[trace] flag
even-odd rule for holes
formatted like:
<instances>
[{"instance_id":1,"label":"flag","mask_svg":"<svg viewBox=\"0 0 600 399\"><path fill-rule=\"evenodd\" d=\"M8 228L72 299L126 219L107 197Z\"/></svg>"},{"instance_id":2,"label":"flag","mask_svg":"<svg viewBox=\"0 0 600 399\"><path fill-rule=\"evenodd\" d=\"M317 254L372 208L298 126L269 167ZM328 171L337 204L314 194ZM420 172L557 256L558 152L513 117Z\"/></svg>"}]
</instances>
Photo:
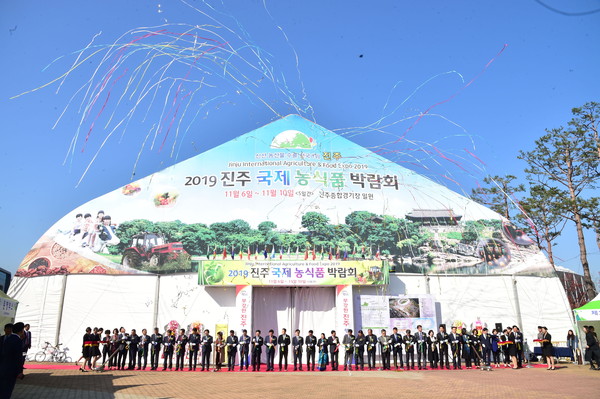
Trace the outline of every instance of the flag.
<instances>
[{"instance_id":1,"label":"flag","mask_svg":"<svg viewBox=\"0 0 600 399\"><path fill-rule=\"evenodd\" d=\"M251 260L251 253L250 246L248 246L247 249L248 255L247 253L248 259L249 260Z\"/></svg>"},{"instance_id":2,"label":"flag","mask_svg":"<svg viewBox=\"0 0 600 399\"><path fill-rule=\"evenodd\" d=\"M306 248L304 258L304 260L308 260L309 254L308 248Z\"/></svg>"},{"instance_id":3,"label":"flag","mask_svg":"<svg viewBox=\"0 0 600 399\"><path fill-rule=\"evenodd\" d=\"M338 246L336 249L336 260L339 260L340 258L340 251Z\"/></svg>"},{"instance_id":4,"label":"flag","mask_svg":"<svg viewBox=\"0 0 600 399\"><path fill-rule=\"evenodd\" d=\"M240 245L240 250L239 254L240 260L243 260L243 250L241 246Z\"/></svg>"},{"instance_id":5,"label":"flag","mask_svg":"<svg viewBox=\"0 0 600 399\"><path fill-rule=\"evenodd\" d=\"M313 245L312 254L312 259L313 261L317 259L316 258L315 248Z\"/></svg>"},{"instance_id":6,"label":"flag","mask_svg":"<svg viewBox=\"0 0 600 399\"><path fill-rule=\"evenodd\" d=\"M274 259L275 257L276 252L275 249L275 245L273 245L273 247L271 255L271 259Z\"/></svg>"},{"instance_id":7,"label":"flag","mask_svg":"<svg viewBox=\"0 0 600 399\"><path fill-rule=\"evenodd\" d=\"M210 247L211 246L207 245L207 251L206 256L208 261L210 258Z\"/></svg>"},{"instance_id":8,"label":"flag","mask_svg":"<svg viewBox=\"0 0 600 399\"><path fill-rule=\"evenodd\" d=\"M375 256L378 261L380 258L380 252L379 245Z\"/></svg>"},{"instance_id":9,"label":"flag","mask_svg":"<svg viewBox=\"0 0 600 399\"><path fill-rule=\"evenodd\" d=\"M257 260L259 254L259 250L257 245L256 247L255 256L255 260Z\"/></svg>"},{"instance_id":10,"label":"flag","mask_svg":"<svg viewBox=\"0 0 600 399\"><path fill-rule=\"evenodd\" d=\"M296 260L298 260L299 254L299 248L297 245L296 250Z\"/></svg>"},{"instance_id":11,"label":"flag","mask_svg":"<svg viewBox=\"0 0 600 399\"><path fill-rule=\"evenodd\" d=\"M279 259L282 260L283 256L283 247L280 247L280 252Z\"/></svg>"},{"instance_id":12,"label":"flag","mask_svg":"<svg viewBox=\"0 0 600 399\"><path fill-rule=\"evenodd\" d=\"M265 261L268 257L267 247L266 248L266 245L263 253Z\"/></svg>"},{"instance_id":13,"label":"flag","mask_svg":"<svg viewBox=\"0 0 600 399\"><path fill-rule=\"evenodd\" d=\"M235 256L234 247L232 246L231 256L232 260L235 260Z\"/></svg>"},{"instance_id":14,"label":"flag","mask_svg":"<svg viewBox=\"0 0 600 399\"><path fill-rule=\"evenodd\" d=\"M323 246L321 246L320 255L321 260L325 259L324 258L324 255Z\"/></svg>"},{"instance_id":15,"label":"flag","mask_svg":"<svg viewBox=\"0 0 600 399\"><path fill-rule=\"evenodd\" d=\"M332 253L332 249L330 246L328 254L328 259L331 260L332 260L333 255Z\"/></svg>"},{"instance_id":16,"label":"flag","mask_svg":"<svg viewBox=\"0 0 600 399\"><path fill-rule=\"evenodd\" d=\"M223 259L224 261L227 257L227 254L226 249L224 246L223 253Z\"/></svg>"},{"instance_id":17,"label":"flag","mask_svg":"<svg viewBox=\"0 0 600 399\"><path fill-rule=\"evenodd\" d=\"M348 251L346 250L345 249L343 259L346 260L348 259Z\"/></svg>"},{"instance_id":18,"label":"flag","mask_svg":"<svg viewBox=\"0 0 600 399\"><path fill-rule=\"evenodd\" d=\"M213 251L213 260L215 260L217 255L216 250L217 248L216 245Z\"/></svg>"}]
</instances>

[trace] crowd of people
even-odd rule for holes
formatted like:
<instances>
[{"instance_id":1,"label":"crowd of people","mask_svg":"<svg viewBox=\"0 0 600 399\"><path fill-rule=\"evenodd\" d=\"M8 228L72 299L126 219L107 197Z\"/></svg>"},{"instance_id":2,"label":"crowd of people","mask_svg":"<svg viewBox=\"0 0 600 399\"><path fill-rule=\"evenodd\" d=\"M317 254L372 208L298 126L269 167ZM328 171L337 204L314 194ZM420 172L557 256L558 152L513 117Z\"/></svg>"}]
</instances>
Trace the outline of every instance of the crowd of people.
<instances>
[{"instance_id":1,"label":"crowd of people","mask_svg":"<svg viewBox=\"0 0 600 399\"><path fill-rule=\"evenodd\" d=\"M324 369L340 370L339 360L343 361L343 370L376 369L376 357L379 356L381 370L391 370L392 364L396 370L433 369L468 369L483 366L520 368L525 363L523 334L517 326L508 327L502 331L494 329L490 332L487 328L470 330L453 327L448 333L444 325L440 325L437 333L432 330L426 331L419 325L414 333L407 329L402 335L395 327L390 333L381 329L379 337L369 328L366 334L360 329L355 337L351 329L340 338L333 330L328 337L322 332L318 338L311 329L304 338L298 329L290 336L284 328L279 336L271 329L264 337L259 329L251 337L245 328L239 338L232 329L226 338L220 330L214 339L209 330L201 332L195 327L188 336L184 328L178 331L167 330L163 335L156 327L151 335L144 328L139 335L134 328L129 334L123 327L117 329L87 328L84 336L81 371L98 370L100 358L104 368L122 370L146 370L150 357L150 370L173 370L173 358L175 358L175 370L183 371L185 365L192 372L198 368L202 371L220 370L226 361L228 370L260 371L263 349L266 353L266 371L274 371L276 353L280 370L287 370L289 354L295 370L307 370ZM545 327L540 326L539 342L550 371L555 369L551 336Z\"/></svg>"},{"instance_id":2,"label":"crowd of people","mask_svg":"<svg viewBox=\"0 0 600 399\"><path fill-rule=\"evenodd\" d=\"M101 209L97 214L95 220L90 213L82 214L80 213L76 214L75 222L72 229L69 233L70 240L78 243L82 247L87 247L96 252L106 252L109 245L117 245L120 241L116 234L116 227L112 222L111 216L105 214Z\"/></svg>"}]
</instances>

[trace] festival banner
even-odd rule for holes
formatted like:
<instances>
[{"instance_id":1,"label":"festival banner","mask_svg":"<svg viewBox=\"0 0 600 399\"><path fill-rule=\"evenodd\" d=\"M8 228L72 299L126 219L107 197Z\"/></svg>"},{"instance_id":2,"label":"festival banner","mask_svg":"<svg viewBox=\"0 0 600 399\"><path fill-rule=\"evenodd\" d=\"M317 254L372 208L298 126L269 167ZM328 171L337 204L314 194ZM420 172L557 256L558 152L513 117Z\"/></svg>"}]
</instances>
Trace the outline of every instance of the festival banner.
<instances>
[{"instance_id":1,"label":"festival banner","mask_svg":"<svg viewBox=\"0 0 600 399\"><path fill-rule=\"evenodd\" d=\"M251 330L252 322L252 299L253 297L251 285L236 285L236 310L235 314L237 325L236 334L241 335L243 329L248 329L250 337L253 335Z\"/></svg>"},{"instance_id":2,"label":"festival banner","mask_svg":"<svg viewBox=\"0 0 600 399\"><path fill-rule=\"evenodd\" d=\"M353 304L352 285L338 285L336 288L336 330L339 332L340 336L348 331L348 329L354 329Z\"/></svg>"},{"instance_id":3,"label":"festival banner","mask_svg":"<svg viewBox=\"0 0 600 399\"><path fill-rule=\"evenodd\" d=\"M211 260L209 261L201 261L198 272L198 284L203 285L242 285L293 286L326 286L349 285L383 285L389 283L389 272L387 264L381 261L245 261Z\"/></svg>"},{"instance_id":4,"label":"festival banner","mask_svg":"<svg viewBox=\"0 0 600 399\"><path fill-rule=\"evenodd\" d=\"M0 317L14 319L17 309L18 301L5 297L0 296Z\"/></svg>"},{"instance_id":5,"label":"festival banner","mask_svg":"<svg viewBox=\"0 0 600 399\"><path fill-rule=\"evenodd\" d=\"M125 185L78 207L55 223L27 253L16 273L16 277L34 277L61 274L165 274L197 272L200 263L207 260L256 261L338 261L387 260L394 272L428 274L522 274L551 276L556 273L534 241L495 212L429 179L399 165L343 137L296 115L290 115L156 173ZM340 277L337 273L327 285L370 284L358 271L355 276ZM307 281L306 277L282 276L267 274L254 279L271 284L290 284L289 280ZM330 277L326 270L325 276L308 278L309 284L319 284ZM282 263L281 269L293 267Z\"/></svg>"},{"instance_id":6,"label":"festival banner","mask_svg":"<svg viewBox=\"0 0 600 399\"><path fill-rule=\"evenodd\" d=\"M360 295L361 307L361 313L362 329L369 329L378 330L383 328L388 329L396 327L401 333L408 329L414 332L417 326L422 325L424 331L432 330L437 331L437 323L435 311L435 301L431 295L390 296L384 295Z\"/></svg>"}]
</instances>

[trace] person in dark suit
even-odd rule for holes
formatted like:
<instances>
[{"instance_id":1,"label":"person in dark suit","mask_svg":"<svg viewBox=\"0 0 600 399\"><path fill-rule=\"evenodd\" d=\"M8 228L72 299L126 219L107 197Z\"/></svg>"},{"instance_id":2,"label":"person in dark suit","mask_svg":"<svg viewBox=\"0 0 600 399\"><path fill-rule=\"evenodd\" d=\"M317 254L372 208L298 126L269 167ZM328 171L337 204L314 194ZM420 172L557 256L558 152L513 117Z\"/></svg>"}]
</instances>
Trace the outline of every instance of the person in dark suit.
<instances>
[{"instance_id":1,"label":"person in dark suit","mask_svg":"<svg viewBox=\"0 0 600 399\"><path fill-rule=\"evenodd\" d=\"M261 336L261 331L256 329L255 335L252 339L252 359L251 357L252 365L252 371L260 371L261 363L262 347L264 340Z\"/></svg>"},{"instance_id":2,"label":"person in dark suit","mask_svg":"<svg viewBox=\"0 0 600 399\"><path fill-rule=\"evenodd\" d=\"M393 327L393 332L391 336L391 342L395 369L398 370L398 367L403 368L402 347L402 336L398 332L397 327ZM398 365L398 357L399 359L399 367Z\"/></svg>"},{"instance_id":3,"label":"person in dark suit","mask_svg":"<svg viewBox=\"0 0 600 399\"><path fill-rule=\"evenodd\" d=\"M310 371L314 371L315 363L315 356L316 352L317 338L313 334L313 330L309 330L308 335L305 339L307 357L306 361L307 365L307 369ZM311 364L311 358L312 360L312 367Z\"/></svg>"},{"instance_id":4,"label":"person in dark suit","mask_svg":"<svg viewBox=\"0 0 600 399\"><path fill-rule=\"evenodd\" d=\"M176 366L175 371L183 371L186 352L186 346L188 342L188 338L185 333L185 329L180 329L179 334L176 339L175 353L176 359Z\"/></svg>"},{"instance_id":5,"label":"person in dark suit","mask_svg":"<svg viewBox=\"0 0 600 399\"><path fill-rule=\"evenodd\" d=\"M453 326L449 335L449 339L451 351L453 362L453 370L461 369L461 352L462 340L460 335L457 331L457 327Z\"/></svg>"},{"instance_id":6,"label":"person in dark suit","mask_svg":"<svg viewBox=\"0 0 600 399\"><path fill-rule=\"evenodd\" d=\"M297 362L299 365L299 370L301 371L303 370L302 365L302 356L304 341L303 337L300 336L300 330L296 328L294 337L292 339L293 356L294 368L295 372L298 368Z\"/></svg>"},{"instance_id":7,"label":"person in dark suit","mask_svg":"<svg viewBox=\"0 0 600 399\"><path fill-rule=\"evenodd\" d=\"M413 369L414 371L414 351L415 337L411 335L411 330L407 329L403 338L404 346L405 344L406 362L406 370Z\"/></svg>"},{"instance_id":8,"label":"person in dark suit","mask_svg":"<svg viewBox=\"0 0 600 399\"><path fill-rule=\"evenodd\" d=\"M332 371L337 371L339 364L339 348L340 342L335 330L331 330L331 335L328 339L328 343L331 363L331 367Z\"/></svg>"},{"instance_id":9,"label":"person in dark suit","mask_svg":"<svg viewBox=\"0 0 600 399\"><path fill-rule=\"evenodd\" d=\"M128 350L128 346L129 336L126 332L125 328L121 326L118 338L119 338L118 355L117 365L117 369L124 370Z\"/></svg>"},{"instance_id":10,"label":"person in dark suit","mask_svg":"<svg viewBox=\"0 0 600 399\"><path fill-rule=\"evenodd\" d=\"M31 348L32 340L32 336L30 330L30 326L29 324L25 324L24 328L23 347L23 361L25 362L28 350Z\"/></svg>"},{"instance_id":11,"label":"person in dark suit","mask_svg":"<svg viewBox=\"0 0 600 399\"><path fill-rule=\"evenodd\" d=\"M246 371L248 371L249 363L249 357L250 349L251 337L247 335L247 330L243 328L242 334L239 338L240 354L240 372L245 368Z\"/></svg>"},{"instance_id":12,"label":"person in dark suit","mask_svg":"<svg viewBox=\"0 0 600 399\"><path fill-rule=\"evenodd\" d=\"M355 365L357 371L360 365L360 370L364 370L364 347L366 342L366 338L362 330L359 330L356 338L354 344L355 350L354 348Z\"/></svg>"},{"instance_id":13,"label":"person in dark suit","mask_svg":"<svg viewBox=\"0 0 600 399\"><path fill-rule=\"evenodd\" d=\"M4 339L12 334L13 324L11 323L7 323L4 327L4 335L0 336L0 355L2 350L2 345L4 341Z\"/></svg>"},{"instance_id":14,"label":"person in dark suit","mask_svg":"<svg viewBox=\"0 0 600 399\"><path fill-rule=\"evenodd\" d=\"M202 338L202 348L201 367L201 371L209 371L210 363L210 355L212 351L213 337L209 335L209 330L205 328L204 332L204 336Z\"/></svg>"},{"instance_id":15,"label":"person in dark suit","mask_svg":"<svg viewBox=\"0 0 600 399\"><path fill-rule=\"evenodd\" d=\"M277 343L277 337L274 336L274 330L270 329L268 335L264 341L267 348L267 371L274 371L274 360Z\"/></svg>"},{"instance_id":16,"label":"person in dark suit","mask_svg":"<svg viewBox=\"0 0 600 399\"><path fill-rule=\"evenodd\" d=\"M128 370L134 370L136 366L136 362L138 349L138 346L140 342L140 338L135 329L132 329L129 338L128 343L129 361L128 366Z\"/></svg>"},{"instance_id":17,"label":"person in dark suit","mask_svg":"<svg viewBox=\"0 0 600 399\"><path fill-rule=\"evenodd\" d=\"M425 332L422 331L422 326L418 324L417 328L417 332L415 334L415 341L417 352L417 358L418 370L426 369L427 359L427 338Z\"/></svg>"},{"instance_id":18,"label":"person in dark suit","mask_svg":"<svg viewBox=\"0 0 600 399\"><path fill-rule=\"evenodd\" d=\"M150 341L150 337L147 333L147 329L142 329L142 334L140 337L140 341L138 345L138 360L137 364L138 366L138 370L146 369L147 364L148 350L148 346Z\"/></svg>"},{"instance_id":19,"label":"person in dark suit","mask_svg":"<svg viewBox=\"0 0 600 399\"><path fill-rule=\"evenodd\" d=\"M189 337L188 343L189 347L188 356L189 354L189 371L195 371L197 366L197 359L201 341L201 337L198 332L198 328L193 327L192 332Z\"/></svg>"},{"instance_id":20,"label":"person in dark suit","mask_svg":"<svg viewBox=\"0 0 600 399\"><path fill-rule=\"evenodd\" d=\"M484 328L481 335L479 336L480 346L481 344L482 360L486 366L490 366L491 360L492 341L487 328Z\"/></svg>"},{"instance_id":21,"label":"person in dark suit","mask_svg":"<svg viewBox=\"0 0 600 399\"><path fill-rule=\"evenodd\" d=\"M235 330L230 330L230 333L226 340L226 346L228 361L228 370L233 371L235 366L237 350L237 347L239 342L238 338L235 334Z\"/></svg>"},{"instance_id":22,"label":"person in dark suit","mask_svg":"<svg viewBox=\"0 0 600 399\"><path fill-rule=\"evenodd\" d=\"M547 360L548 370L555 370L554 348L553 348L551 335L547 332L547 327L543 326L542 329L542 352Z\"/></svg>"},{"instance_id":23,"label":"person in dark suit","mask_svg":"<svg viewBox=\"0 0 600 399\"><path fill-rule=\"evenodd\" d=\"M166 371L168 365L169 370L172 370L172 363L174 350L174 346L176 341L176 338L173 331L169 329L166 332L163 338L163 355L164 359L163 364L163 371Z\"/></svg>"},{"instance_id":24,"label":"person in dark suit","mask_svg":"<svg viewBox=\"0 0 600 399\"><path fill-rule=\"evenodd\" d=\"M159 329L160 328L156 327L150 339L151 349L151 370L157 370L159 363L160 352L163 341L163 335L159 333Z\"/></svg>"},{"instance_id":25,"label":"person in dark suit","mask_svg":"<svg viewBox=\"0 0 600 399\"><path fill-rule=\"evenodd\" d=\"M368 333L366 337L367 351L367 358L369 370L373 370L375 367L376 350L376 346L378 341L378 337L372 333L372 329L368 329Z\"/></svg>"},{"instance_id":26,"label":"person in dark suit","mask_svg":"<svg viewBox=\"0 0 600 399\"><path fill-rule=\"evenodd\" d=\"M446 369L450 369L449 365L448 348L449 335L446 332L444 325L439 325L439 331L437 334L437 339L439 347L440 370L444 367L444 358L445 362Z\"/></svg>"},{"instance_id":27,"label":"person in dark suit","mask_svg":"<svg viewBox=\"0 0 600 399\"><path fill-rule=\"evenodd\" d=\"M23 354L24 324L19 322L13 325L11 334L4 336L2 343L0 355L0 398L5 399L9 399L12 394L17 378L23 379Z\"/></svg>"},{"instance_id":28,"label":"person in dark suit","mask_svg":"<svg viewBox=\"0 0 600 399\"><path fill-rule=\"evenodd\" d=\"M286 361L285 362L285 369L287 372L288 360L288 349L291 342L290 336L286 333L286 329L283 328L280 335L277 340L280 349L279 352L279 371L283 370L282 369L282 360Z\"/></svg>"},{"instance_id":29,"label":"person in dark suit","mask_svg":"<svg viewBox=\"0 0 600 399\"><path fill-rule=\"evenodd\" d=\"M344 370L348 369L352 370L352 362L354 350L354 345L355 337L352 329L348 329L347 333L343 336L342 343L345 349L344 364Z\"/></svg>"}]
</instances>

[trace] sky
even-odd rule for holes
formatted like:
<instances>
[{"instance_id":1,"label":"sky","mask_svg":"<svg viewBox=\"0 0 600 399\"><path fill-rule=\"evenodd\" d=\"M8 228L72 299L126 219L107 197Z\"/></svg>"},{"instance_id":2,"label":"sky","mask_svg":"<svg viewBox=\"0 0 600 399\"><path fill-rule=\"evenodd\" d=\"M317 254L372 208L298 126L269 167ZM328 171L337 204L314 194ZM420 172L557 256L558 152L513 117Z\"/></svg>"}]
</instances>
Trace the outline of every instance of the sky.
<instances>
[{"instance_id":1,"label":"sky","mask_svg":"<svg viewBox=\"0 0 600 399\"><path fill-rule=\"evenodd\" d=\"M0 267L14 272L31 246L58 219L87 201L209 149L288 114L298 113L462 194L468 194L488 175L514 174L522 178L525 165L516 158L520 150L530 150L545 130L567 124L571 108L599 100L600 82L597 71L600 37L600 4L595 0L569 2L553 0L485 1L225 1L38 1L6 0L0 3L0 46L3 56L0 90L0 113L3 123L0 157L0 214L6 230L0 245ZM568 226L555 249L557 263L581 273L575 230ZM145 81L155 85L151 94L136 103L130 79L146 69ZM600 271L600 254L592 231L586 235L591 272L596 280ZM181 58L168 67L167 80L159 67L177 55ZM97 100L84 93L103 86ZM202 37L206 45L192 44L190 37ZM202 51L184 58L191 46Z\"/></svg>"}]
</instances>

